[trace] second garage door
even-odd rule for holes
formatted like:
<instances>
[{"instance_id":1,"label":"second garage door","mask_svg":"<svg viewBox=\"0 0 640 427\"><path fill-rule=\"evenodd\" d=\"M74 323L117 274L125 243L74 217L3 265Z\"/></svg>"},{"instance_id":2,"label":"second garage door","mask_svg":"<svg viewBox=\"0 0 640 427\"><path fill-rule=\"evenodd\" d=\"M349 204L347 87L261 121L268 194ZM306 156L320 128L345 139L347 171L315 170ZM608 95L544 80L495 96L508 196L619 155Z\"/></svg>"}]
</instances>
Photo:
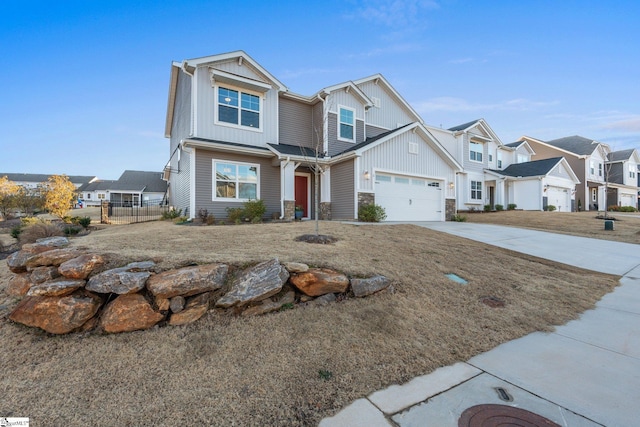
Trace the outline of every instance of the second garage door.
<instances>
[{"instance_id":1,"label":"second garage door","mask_svg":"<svg viewBox=\"0 0 640 427\"><path fill-rule=\"evenodd\" d=\"M554 205L558 211L566 212L567 211L571 211L571 201L570 194L569 190L565 188L549 186L546 191L547 201L547 205Z\"/></svg>"},{"instance_id":2,"label":"second garage door","mask_svg":"<svg viewBox=\"0 0 640 427\"><path fill-rule=\"evenodd\" d=\"M442 181L425 179L424 178L376 173L375 178L375 203L383 207L386 213L388 221L443 221L442 211L444 203L443 198Z\"/></svg>"}]
</instances>

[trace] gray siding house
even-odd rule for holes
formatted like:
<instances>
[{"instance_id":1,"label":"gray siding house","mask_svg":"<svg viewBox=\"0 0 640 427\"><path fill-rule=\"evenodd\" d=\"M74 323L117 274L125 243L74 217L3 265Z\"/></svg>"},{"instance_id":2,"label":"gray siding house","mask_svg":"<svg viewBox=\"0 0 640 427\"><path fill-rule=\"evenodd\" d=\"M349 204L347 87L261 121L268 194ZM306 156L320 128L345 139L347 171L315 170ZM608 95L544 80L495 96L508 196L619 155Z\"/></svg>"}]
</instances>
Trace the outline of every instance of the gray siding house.
<instances>
[{"instance_id":1,"label":"gray siding house","mask_svg":"<svg viewBox=\"0 0 640 427\"><path fill-rule=\"evenodd\" d=\"M227 217L226 208L239 207L248 200L261 199L266 203L268 216L292 219L296 205L301 207L306 218L355 219L360 205L373 202L386 208L388 220L445 220L447 211L453 212L455 205L455 177L462 167L428 129L415 111L380 74L327 87L309 96L292 93L286 86L243 51L172 62L165 130L165 136L170 140L170 159L164 171L170 204L192 218L203 208L219 218Z\"/></svg>"}]
</instances>

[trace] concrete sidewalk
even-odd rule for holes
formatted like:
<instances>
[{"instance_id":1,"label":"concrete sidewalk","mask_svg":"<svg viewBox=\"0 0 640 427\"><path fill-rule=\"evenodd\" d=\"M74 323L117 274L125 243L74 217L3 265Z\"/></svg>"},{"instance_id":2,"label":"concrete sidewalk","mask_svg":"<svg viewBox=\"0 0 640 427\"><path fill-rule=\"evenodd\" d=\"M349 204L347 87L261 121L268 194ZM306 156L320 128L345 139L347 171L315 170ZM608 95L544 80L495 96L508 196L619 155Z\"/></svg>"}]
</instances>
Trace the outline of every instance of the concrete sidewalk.
<instances>
[{"instance_id":1,"label":"concrete sidewalk","mask_svg":"<svg viewBox=\"0 0 640 427\"><path fill-rule=\"evenodd\" d=\"M353 402L333 417L322 420L321 427L348 426L413 426L458 427L458 421L468 408L486 404L496 404L528 411L562 426L593 426L622 427L640 425L640 245L621 243L494 225L448 222L444 223L412 223L417 225L528 254L600 272L621 275L620 286L597 303L596 308L585 312L579 319L559 327L552 333L534 333L506 343L462 363L442 368L402 385L395 385Z\"/></svg>"}]
</instances>

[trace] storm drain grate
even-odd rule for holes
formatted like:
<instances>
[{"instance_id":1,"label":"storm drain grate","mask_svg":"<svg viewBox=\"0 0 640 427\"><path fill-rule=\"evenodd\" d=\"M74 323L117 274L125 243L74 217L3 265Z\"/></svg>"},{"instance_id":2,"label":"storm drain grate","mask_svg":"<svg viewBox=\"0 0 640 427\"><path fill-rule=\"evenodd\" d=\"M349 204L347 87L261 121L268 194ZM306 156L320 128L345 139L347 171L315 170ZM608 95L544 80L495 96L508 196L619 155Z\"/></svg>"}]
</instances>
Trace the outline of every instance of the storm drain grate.
<instances>
[{"instance_id":1,"label":"storm drain grate","mask_svg":"<svg viewBox=\"0 0 640 427\"><path fill-rule=\"evenodd\" d=\"M455 282L460 284L467 285L468 283L468 281L455 274L451 273L447 274L445 274L446 277Z\"/></svg>"},{"instance_id":2,"label":"storm drain grate","mask_svg":"<svg viewBox=\"0 0 640 427\"><path fill-rule=\"evenodd\" d=\"M485 404L471 407L465 410L462 414L458 423L458 427L488 427L511 426L534 427L561 427L552 421L539 415L523 409L509 406L493 404Z\"/></svg>"}]
</instances>

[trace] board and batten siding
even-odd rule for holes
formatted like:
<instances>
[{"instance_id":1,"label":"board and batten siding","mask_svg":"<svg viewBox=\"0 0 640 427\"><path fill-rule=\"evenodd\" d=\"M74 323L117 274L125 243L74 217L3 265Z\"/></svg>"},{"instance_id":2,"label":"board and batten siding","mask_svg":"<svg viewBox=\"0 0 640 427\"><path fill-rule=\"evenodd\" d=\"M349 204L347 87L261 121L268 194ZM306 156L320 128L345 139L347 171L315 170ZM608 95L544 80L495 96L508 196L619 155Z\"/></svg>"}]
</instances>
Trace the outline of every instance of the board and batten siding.
<instances>
[{"instance_id":1,"label":"board and batten siding","mask_svg":"<svg viewBox=\"0 0 640 427\"><path fill-rule=\"evenodd\" d=\"M279 143L288 145L314 148L312 107L286 98L281 97L279 103Z\"/></svg>"},{"instance_id":2,"label":"board and batten siding","mask_svg":"<svg viewBox=\"0 0 640 427\"><path fill-rule=\"evenodd\" d=\"M416 118L411 115L398 100L387 91L383 86L372 81L368 81L357 85L369 98L376 98L380 99L380 107L373 107L368 110L366 114L366 123L389 129L393 129L397 128L399 124L404 125L416 121Z\"/></svg>"},{"instance_id":3,"label":"board and batten siding","mask_svg":"<svg viewBox=\"0 0 640 427\"><path fill-rule=\"evenodd\" d=\"M436 151L419 136L410 132L405 132L383 143L363 152L360 162L360 168L357 172L363 178L365 170L369 172L372 177L368 180L361 178L359 191L374 191L375 170L396 174L417 176L445 181L443 185L455 181L455 171ZM418 144L418 154L409 153L409 143ZM443 189L447 198L455 198L455 192L447 187Z\"/></svg>"},{"instance_id":4,"label":"board and batten siding","mask_svg":"<svg viewBox=\"0 0 640 427\"><path fill-rule=\"evenodd\" d=\"M264 147L266 143L276 143L278 139L278 95L277 90L271 89L264 93L254 93L262 98L262 108L260 112L263 128L259 131L215 123L216 105L216 88L212 87L208 66L196 68L195 75L197 85L196 116L194 136L210 139ZM219 83L225 87L242 90L226 83ZM269 84L257 75L252 78ZM240 74L240 70L236 70L234 74ZM241 69L247 66L237 67Z\"/></svg>"},{"instance_id":5,"label":"board and batten siding","mask_svg":"<svg viewBox=\"0 0 640 427\"><path fill-rule=\"evenodd\" d=\"M331 211L333 220L354 219L355 215L355 209L354 200L355 194L354 171L354 160L348 160L331 166Z\"/></svg>"},{"instance_id":6,"label":"board and batten siding","mask_svg":"<svg viewBox=\"0 0 640 427\"><path fill-rule=\"evenodd\" d=\"M177 209L183 209L183 214L188 210L190 197L189 184L190 179L189 174L189 156L186 152L182 152L179 147L181 140L189 136L191 128L191 96L192 84L191 77L181 71L178 74L178 78L170 140L170 154L169 204Z\"/></svg>"},{"instance_id":7,"label":"board and batten siding","mask_svg":"<svg viewBox=\"0 0 640 427\"><path fill-rule=\"evenodd\" d=\"M236 202L231 201L227 202L213 201L213 187L214 183L213 160L224 160L238 162L258 164L260 168L259 176L260 182L260 199L264 201L267 208L266 217L271 217L272 212L281 212L280 195L280 168L272 166L271 158L256 157L238 154L197 149L195 172L195 180L196 184L195 195L195 211L192 216L196 216L199 209L206 209L217 218L227 218L226 208L242 208L244 202L240 201Z\"/></svg>"},{"instance_id":8,"label":"board and batten siding","mask_svg":"<svg viewBox=\"0 0 640 427\"><path fill-rule=\"evenodd\" d=\"M328 124L328 155L333 156L347 150L360 142L364 141L364 123L362 120L356 119L355 124L355 128L356 138L355 142L351 142L338 140L338 118L336 113L329 113Z\"/></svg>"},{"instance_id":9,"label":"board and batten siding","mask_svg":"<svg viewBox=\"0 0 640 427\"><path fill-rule=\"evenodd\" d=\"M551 176L565 178L570 180L572 179L570 175L563 164L561 163L560 162L557 166L552 169L548 175Z\"/></svg>"}]
</instances>

